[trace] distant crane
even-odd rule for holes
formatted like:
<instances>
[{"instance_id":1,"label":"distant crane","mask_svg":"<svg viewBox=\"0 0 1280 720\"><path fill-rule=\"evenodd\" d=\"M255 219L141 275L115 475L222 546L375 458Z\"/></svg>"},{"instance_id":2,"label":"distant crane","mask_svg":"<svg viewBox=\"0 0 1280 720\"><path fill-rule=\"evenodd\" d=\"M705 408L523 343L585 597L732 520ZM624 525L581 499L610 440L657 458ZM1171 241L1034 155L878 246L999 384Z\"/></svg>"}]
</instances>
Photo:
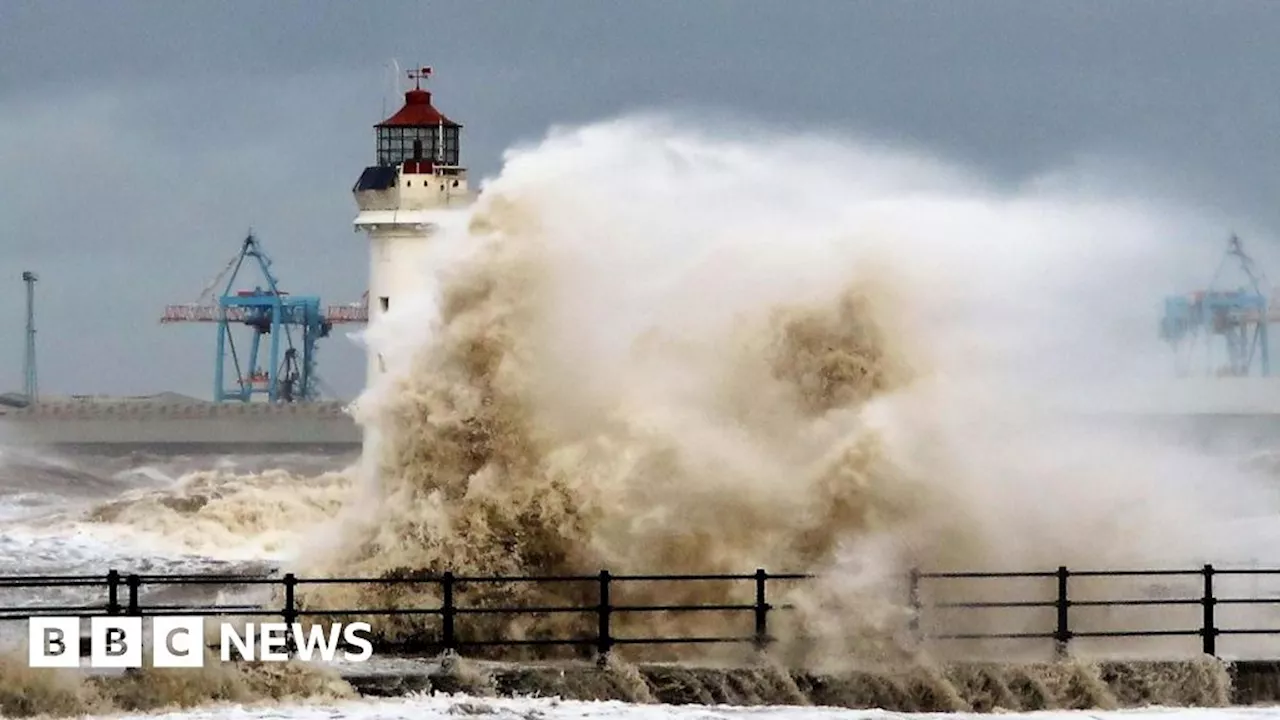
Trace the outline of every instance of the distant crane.
<instances>
[{"instance_id":1,"label":"distant crane","mask_svg":"<svg viewBox=\"0 0 1280 720\"><path fill-rule=\"evenodd\" d=\"M214 401L252 401L255 396L265 395L267 402L308 402L320 399L316 346L319 339L328 336L333 324L367 322L367 302L332 306L322 313L319 298L314 296L292 296L280 290L278 281L271 271L272 262L251 231L243 241L239 252L205 288L197 303L166 306L161 323L192 322L210 322L218 324L215 364ZM258 285L251 290L232 290L238 275L247 259L258 265L264 286ZM247 349L237 346L232 328L241 324L252 331ZM259 358L264 334L271 336L265 364ZM212 294L225 277L226 281L222 294L214 304ZM229 357L234 373L232 385L228 387L226 361ZM296 327L300 336L295 346L293 331Z\"/></svg>"},{"instance_id":2,"label":"distant crane","mask_svg":"<svg viewBox=\"0 0 1280 720\"><path fill-rule=\"evenodd\" d=\"M1196 372L1196 355L1202 352L1205 361L1202 367L1207 374L1232 377L1248 376L1257 371L1260 376L1270 376L1269 324L1280 321L1280 313L1270 301L1266 277L1243 248L1241 240L1233 234L1207 290L1167 297L1159 334L1175 351L1177 373L1182 377ZM1235 262L1248 280L1248 285L1234 290L1217 290L1213 289L1228 262ZM1218 350L1215 338L1222 338L1226 357ZM1216 364L1225 358L1225 365Z\"/></svg>"},{"instance_id":3,"label":"distant crane","mask_svg":"<svg viewBox=\"0 0 1280 720\"><path fill-rule=\"evenodd\" d=\"M28 404L34 405L38 399L38 393L36 351L35 300L34 288L38 278L34 272L24 271L21 276L26 288L26 318L25 351L23 367L24 377L24 394Z\"/></svg>"}]
</instances>

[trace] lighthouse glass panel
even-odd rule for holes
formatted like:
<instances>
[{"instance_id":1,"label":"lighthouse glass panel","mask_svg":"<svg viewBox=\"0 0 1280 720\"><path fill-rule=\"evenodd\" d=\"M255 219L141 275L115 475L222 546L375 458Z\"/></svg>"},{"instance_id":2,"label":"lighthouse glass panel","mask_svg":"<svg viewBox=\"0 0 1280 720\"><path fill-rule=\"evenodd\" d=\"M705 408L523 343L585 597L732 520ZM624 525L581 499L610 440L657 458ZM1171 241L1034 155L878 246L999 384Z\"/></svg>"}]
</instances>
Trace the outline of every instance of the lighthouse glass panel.
<instances>
[{"instance_id":1,"label":"lighthouse glass panel","mask_svg":"<svg viewBox=\"0 0 1280 720\"><path fill-rule=\"evenodd\" d=\"M421 141L423 160L436 160L437 144L443 138L443 156L441 160L443 165L457 165L459 156L458 145L459 127L418 126L414 127L377 127L377 161L379 165L397 165L405 161L414 159L414 140Z\"/></svg>"},{"instance_id":2,"label":"lighthouse glass panel","mask_svg":"<svg viewBox=\"0 0 1280 720\"><path fill-rule=\"evenodd\" d=\"M445 165L456 166L459 164L459 128L455 126L453 127L445 127L443 130L443 161Z\"/></svg>"}]
</instances>

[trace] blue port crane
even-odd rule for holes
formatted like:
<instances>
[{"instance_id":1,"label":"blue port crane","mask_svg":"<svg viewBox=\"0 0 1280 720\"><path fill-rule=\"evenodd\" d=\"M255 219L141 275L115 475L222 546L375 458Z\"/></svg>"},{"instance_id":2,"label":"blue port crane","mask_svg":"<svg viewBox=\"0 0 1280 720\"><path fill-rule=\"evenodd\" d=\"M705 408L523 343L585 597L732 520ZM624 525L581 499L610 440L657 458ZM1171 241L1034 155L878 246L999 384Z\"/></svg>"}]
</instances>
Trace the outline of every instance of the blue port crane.
<instances>
[{"instance_id":1,"label":"blue port crane","mask_svg":"<svg viewBox=\"0 0 1280 720\"><path fill-rule=\"evenodd\" d=\"M281 290L277 279L271 270L272 261L251 231L243 241L239 252L203 291L200 302L166 306L161 323L192 322L212 322L218 325L215 361L214 400L249 402L262 395L270 403L310 402L320 399L321 382L317 370L317 340L328 336L334 323L367 322L367 303L331 307L323 311L318 296L294 296ZM237 278L246 264L257 266L261 279L252 289L235 290ZM212 293L225 277L226 282L215 304L210 302ZM249 333L248 341L238 342L236 330ZM261 357L264 343L268 346L265 359ZM231 372L231 383L227 382L228 368Z\"/></svg>"},{"instance_id":2,"label":"blue port crane","mask_svg":"<svg viewBox=\"0 0 1280 720\"><path fill-rule=\"evenodd\" d=\"M1166 297L1159 336L1174 348L1178 376L1187 376L1202 371L1206 374L1225 377L1270 376L1269 325L1280 317L1271 304L1265 275L1243 248L1240 238L1233 234L1228 241L1226 250L1213 276L1208 289ZM1235 264L1248 281L1234 290L1214 289L1228 264Z\"/></svg>"}]
</instances>

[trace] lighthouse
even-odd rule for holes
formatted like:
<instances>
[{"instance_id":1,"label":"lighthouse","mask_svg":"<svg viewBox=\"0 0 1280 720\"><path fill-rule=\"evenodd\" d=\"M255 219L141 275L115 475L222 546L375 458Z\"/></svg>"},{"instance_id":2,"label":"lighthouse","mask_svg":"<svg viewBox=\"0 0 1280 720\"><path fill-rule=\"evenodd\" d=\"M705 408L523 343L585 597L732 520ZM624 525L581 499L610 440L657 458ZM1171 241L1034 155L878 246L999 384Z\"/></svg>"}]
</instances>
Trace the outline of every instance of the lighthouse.
<instances>
[{"instance_id":1,"label":"lighthouse","mask_svg":"<svg viewBox=\"0 0 1280 720\"><path fill-rule=\"evenodd\" d=\"M352 190L359 210L353 225L368 234L371 250L368 302L369 324L374 323L397 302L421 286L425 253L442 211L464 207L474 201L474 194L468 186L466 170L460 164L460 126L434 107L431 93L421 85L431 74L431 68L425 67L408 72L416 86L404 94L404 105L394 114L374 126L376 143L375 163L364 169ZM382 358L370 347L367 379L370 386L386 368Z\"/></svg>"}]
</instances>

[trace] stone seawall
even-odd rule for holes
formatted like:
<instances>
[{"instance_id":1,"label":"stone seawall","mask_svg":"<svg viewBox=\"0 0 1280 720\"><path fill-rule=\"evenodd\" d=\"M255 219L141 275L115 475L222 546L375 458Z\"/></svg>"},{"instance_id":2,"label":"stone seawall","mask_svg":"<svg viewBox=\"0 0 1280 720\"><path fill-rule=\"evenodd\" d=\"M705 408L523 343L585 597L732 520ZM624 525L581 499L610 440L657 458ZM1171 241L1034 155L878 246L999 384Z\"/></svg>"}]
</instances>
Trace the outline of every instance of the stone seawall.
<instances>
[{"instance_id":1,"label":"stone seawall","mask_svg":"<svg viewBox=\"0 0 1280 720\"><path fill-rule=\"evenodd\" d=\"M677 664L628 664L616 661L601 668L589 663L512 664L504 663L406 661L402 667L368 670L355 666L342 672L343 678L365 696L392 696L437 691L482 696L557 696L565 699L713 705L816 705L855 708L877 708L902 712L981 712L1059 709L1106 709L1151 706L1215 707L1280 703L1280 662L1224 662L1208 657L1196 660L1083 662L1074 660L1027 664L964 663L839 672L789 671L771 664L732 667Z\"/></svg>"},{"instance_id":2,"label":"stone seawall","mask_svg":"<svg viewBox=\"0 0 1280 720\"><path fill-rule=\"evenodd\" d=\"M627 663L616 659L601 667L588 663L503 663L378 657L366 664L338 666L307 663L221 663L210 657L203 668L145 668L127 671L29 668L24 655L0 656L0 717L61 717L206 706L211 703L292 702L305 698L348 699L439 692L470 695L459 712L486 714L484 697L557 697L570 700L613 700L643 704L760 706L773 705L875 708L899 712L979 712L1110 709L1148 707L1216 707L1275 704L1280 701L1280 662L1226 663L1210 658L1184 660L1083 662L915 664L910 666L842 671L788 670L767 662L745 665Z\"/></svg>"}]
</instances>

